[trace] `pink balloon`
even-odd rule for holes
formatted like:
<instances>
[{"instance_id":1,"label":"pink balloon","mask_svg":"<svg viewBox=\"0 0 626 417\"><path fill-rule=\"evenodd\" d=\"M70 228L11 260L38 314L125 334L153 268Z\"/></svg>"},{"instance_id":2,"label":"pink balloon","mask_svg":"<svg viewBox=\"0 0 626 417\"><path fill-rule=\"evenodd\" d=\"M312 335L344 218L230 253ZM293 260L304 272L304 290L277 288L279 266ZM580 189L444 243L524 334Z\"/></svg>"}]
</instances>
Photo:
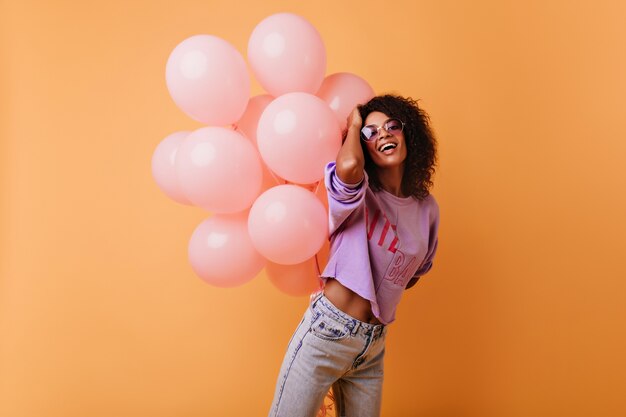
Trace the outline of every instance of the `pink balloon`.
<instances>
[{"instance_id":1,"label":"pink balloon","mask_svg":"<svg viewBox=\"0 0 626 417\"><path fill-rule=\"evenodd\" d=\"M321 36L312 24L302 17L291 13L279 13L267 17L256 26L249 39L248 48L248 60L257 79L265 90L275 97L286 93L299 91L313 94L317 92L324 78L326 67L326 52Z\"/></svg>"},{"instance_id":2,"label":"pink balloon","mask_svg":"<svg viewBox=\"0 0 626 417\"><path fill-rule=\"evenodd\" d=\"M196 35L182 41L171 53L168 59L166 67L166 82L171 96L179 108L190 117L205 124L218 125L224 125L231 124L238 120L245 110L250 93L250 81L245 61L239 52L231 45L223 39L210 35Z\"/></svg>"},{"instance_id":3,"label":"pink balloon","mask_svg":"<svg viewBox=\"0 0 626 417\"><path fill-rule=\"evenodd\" d=\"M256 96L250 99L246 110L241 118L236 125L236 129L246 137L251 140L257 150L257 132L258 122L262 113L267 106L274 98L269 95L265 94ZM283 183L281 178L267 168L266 164L262 162L262 180L261 193L272 187Z\"/></svg>"},{"instance_id":4,"label":"pink balloon","mask_svg":"<svg viewBox=\"0 0 626 417\"><path fill-rule=\"evenodd\" d=\"M243 115L237 123L236 125L238 130L242 132L245 136L251 140L256 147L257 141L257 129L259 120L266 107L272 102L274 98L267 94L262 95L258 95L250 99Z\"/></svg>"},{"instance_id":5,"label":"pink balloon","mask_svg":"<svg viewBox=\"0 0 626 417\"><path fill-rule=\"evenodd\" d=\"M275 263L268 261L265 268L267 276L271 283L283 293L293 296L302 296L311 294L320 288L320 281L315 256L302 263L291 265L284 265Z\"/></svg>"},{"instance_id":6,"label":"pink balloon","mask_svg":"<svg viewBox=\"0 0 626 417\"><path fill-rule=\"evenodd\" d=\"M347 125L347 118L356 105L365 103L376 95L370 85L362 78L353 74L344 72L332 74L326 77L316 95L326 102L336 115L342 129L345 129Z\"/></svg>"},{"instance_id":7,"label":"pink balloon","mask_svg":"<svg viewBox=\"0 0 626 417\"><path fill-rule=\"evenodd\" d=\"M261 270L264 266L265 260L254 248L247 232L247 212L235 214L225 215L216 215L207 219L197 226L190 239L188 247L188 257L193 270L201 279L212 285L220 287L233 287L241 285L253 279Z\"/></svg>"},{"instance_id":8,"label":"pink balloon","mask_svg":"<svg viewBox=\"0 0 626 417\"><path fill-rule=\"evenodd\" d=\"M264 192L254 203L250 211L248 222L249 233L254 246L264 257L273 262L281 264L298 264L314 256L320 249L328 236L327 216L324 207L314 194L296 185L279 185Z\"/></svg>"},{"instance_id":9,"label":"pink balloon","mask_svg":"<svg viewBox=\"0 0 626 417\"><path fill-rule=\"evenodd\" d=\"M335 115L325 102L313 95L305 93L289 93L275 99L268 105L260 118L257 133L257 144L262 158L269 168L287 181L303 184L314 183L322 178L325 165L330 161L335 159L341 146L341 131Z\"/></svg>"},{"instance_id":10,"label":"pink balloon","mask_svg":"<svg viewBox=\"0 0 626 417\"><path fill-rule=\"evenodd\" d=\"M190 133L187 131L176 132L171 134L161 141L154 151L151 162L152 175L159 188L169 197L179 203L187 205L193 204L189 200L183 193L179 184L175 167L176 156L179 146Z\"/></svg>"},{"instance_id":11,"label":"pink balloon","mask_svg":"<svg viewBox=\"0 0 626 417\"><path fill-rule=\"evenodd\" d=\"M205 127L192 132L179 147L176 160L176 170L181 188L185 196L196 205L212 212L221 213L231 213L241 211L249 208L259 194L261 189L262 171L260 159L253 145L239 133L225 128L217 127Z\"/></svg>"}]
</instances>

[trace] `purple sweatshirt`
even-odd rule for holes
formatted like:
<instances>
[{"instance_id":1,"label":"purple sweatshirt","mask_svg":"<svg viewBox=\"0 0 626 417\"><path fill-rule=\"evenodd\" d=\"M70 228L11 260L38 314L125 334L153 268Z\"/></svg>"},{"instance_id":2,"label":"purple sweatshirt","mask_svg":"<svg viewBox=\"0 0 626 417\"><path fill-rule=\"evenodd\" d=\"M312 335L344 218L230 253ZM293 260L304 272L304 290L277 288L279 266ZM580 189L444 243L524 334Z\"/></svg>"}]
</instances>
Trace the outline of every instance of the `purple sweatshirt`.
<instances>
[{"instance_id":1,"label":"purple sweatshirt","mask_svg":"<svg viewBox=\"0 0 626 417\"><path fill-rule=\"evenodd\" d=\"M326 166L325 177L329 206L329 230L331 243L329 261L321 275L325 278L332 277L371 303L373 313L384 325L394 321L396 308L410 278L421 276L430 270L437 247L438 239L439 210L437 202L431 194L421 201L413 197L401 198L383 190L374 191L369 187L367 173L359 184L346 184L339 179L335 170L335 161Z\"/></svg>"}]
</instances>

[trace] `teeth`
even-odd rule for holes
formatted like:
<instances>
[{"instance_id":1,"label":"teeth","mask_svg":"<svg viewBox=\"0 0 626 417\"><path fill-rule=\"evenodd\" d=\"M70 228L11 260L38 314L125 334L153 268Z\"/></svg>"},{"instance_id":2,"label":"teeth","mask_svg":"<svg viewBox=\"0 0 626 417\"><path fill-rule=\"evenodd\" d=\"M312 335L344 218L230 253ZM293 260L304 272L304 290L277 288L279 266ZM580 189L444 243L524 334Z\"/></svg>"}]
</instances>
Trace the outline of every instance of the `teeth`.
<instances>
[{"instance_id":1,"label":"teeth","mask_svg":"<svg viewBox=\"0 0 626 417\"><path fill-rule=\"evenodd\" d=\"M388 143L384 145L380 148L381 153L382 152L383 152L390 149L396 148L397 145L392 143Z\"/></svg>"}]
</instances>

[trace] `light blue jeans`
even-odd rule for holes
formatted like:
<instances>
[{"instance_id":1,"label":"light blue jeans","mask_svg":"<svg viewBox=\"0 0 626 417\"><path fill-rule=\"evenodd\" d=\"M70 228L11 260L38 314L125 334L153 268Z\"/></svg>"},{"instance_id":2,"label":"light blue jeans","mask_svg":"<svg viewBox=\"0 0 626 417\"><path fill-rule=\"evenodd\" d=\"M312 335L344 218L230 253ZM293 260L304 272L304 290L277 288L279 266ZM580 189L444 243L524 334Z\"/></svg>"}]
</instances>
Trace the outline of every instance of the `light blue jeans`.
<instances>
[{"instance_id":1,"label":"light blue jeans","mask_svg":"<svg viewBox=\"0 0 626 417\"><path fill-rule=\"evenodd\" d=\"M383 361L385 346L386 326L380 324L376 325L362 322L346 314L333 305L323 294L320 293L313 297L309 307L291 339L281 367L269 416L274 417L314 417L320 408L329 389L333 389L337 417L374 417L380 415L383 375Z\"/></svg>"}]
</instances>

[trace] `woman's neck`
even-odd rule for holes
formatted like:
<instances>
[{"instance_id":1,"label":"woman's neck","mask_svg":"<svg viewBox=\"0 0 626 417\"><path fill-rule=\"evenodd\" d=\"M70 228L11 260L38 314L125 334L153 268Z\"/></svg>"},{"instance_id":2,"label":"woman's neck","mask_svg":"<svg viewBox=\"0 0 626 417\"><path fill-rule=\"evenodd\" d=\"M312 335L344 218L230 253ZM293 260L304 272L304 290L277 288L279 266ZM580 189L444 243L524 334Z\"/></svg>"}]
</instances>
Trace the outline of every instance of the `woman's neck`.
<instances>
[{"instance_id":1,"label":"woman's neck","mask_svg":"<svg viewBox=\"0 0 626 417\"><path fill-rule=\"evenodd\" d=\"M382 188L386 191L398 197L405 197L402 192L402 181L404 170L404 165L400 166L391 168L378 169L378 177Z\"/></svg>"}]
</instances>

